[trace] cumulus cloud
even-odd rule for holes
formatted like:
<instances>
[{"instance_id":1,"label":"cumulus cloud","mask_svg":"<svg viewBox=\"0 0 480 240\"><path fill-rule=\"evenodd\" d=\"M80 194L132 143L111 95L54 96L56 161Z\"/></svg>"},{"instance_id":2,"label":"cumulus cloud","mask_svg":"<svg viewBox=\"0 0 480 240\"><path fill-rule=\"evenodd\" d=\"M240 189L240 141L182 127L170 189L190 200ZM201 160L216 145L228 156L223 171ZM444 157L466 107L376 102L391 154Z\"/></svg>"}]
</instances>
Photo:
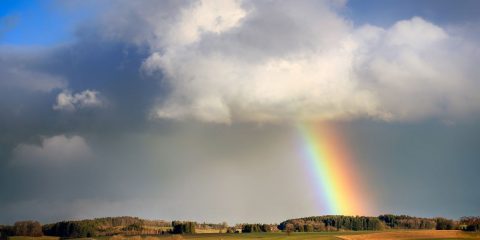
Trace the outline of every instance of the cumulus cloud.
<instances>
[{"instance_id":1,"label":"cumulus cloud","mask_svg":"<svg viewBox=\"0 0 480 240\"><path fill-rule=\"evenodd\" d=\"M86 90L79 93L72 94L72 93L68 91L64 91L58 94L56 103L53 107L54 110L67 111L74 111L80 108L92 108L101 107L104 105L103 101L99 97L100 93L96 91L92 90Z\"/></svg>"},{"instance_id":2,"label":"cumulus cloud","mask_svg":"<svg viewBox=\"0 0 480 240\"><path fill-rule=\"evenodd\" d=\"M39 164L62 163L89 159L92 154L91 149L83 137L75 135L73 136L58 135L51 137L44 137L39 145L33 144L27 144L23 143L18 145L13 152L13 162L19 164L28 164L35 163Z\"/></svg>"},{"instance_id":3,"label":"cumulus cloud","mask_svg":"<svg viewBox=\"0 0 480 240\"><path fill-rule=\"evenodd\" d=\"M480 87L477 80L479 72L474 65L480 58L479 48L474 42L451 33L444 28L419 17L399 21L387 28L368 25L357 27L337 13L343 2L294 1L270 2L230 0L226 1L204 0L156 8L156 13L142 15L137 13L146 9L145 4L129 5L129 15L137 22L146 23L136 34L135 42L150 45L151 53L142 66L143 70L152 74L158 71L171 88L168 96L162 98L152 111L152 117L175 119L194 119L207 122L228 123L236 121L295 121L300 120L370 118L391 121L409 121L428 118L453 119L459 116L480 111L480 98L475 90ZM123 26L127 29L132 27L111 23L119 37Z\"/></svg>"}]
</instances>

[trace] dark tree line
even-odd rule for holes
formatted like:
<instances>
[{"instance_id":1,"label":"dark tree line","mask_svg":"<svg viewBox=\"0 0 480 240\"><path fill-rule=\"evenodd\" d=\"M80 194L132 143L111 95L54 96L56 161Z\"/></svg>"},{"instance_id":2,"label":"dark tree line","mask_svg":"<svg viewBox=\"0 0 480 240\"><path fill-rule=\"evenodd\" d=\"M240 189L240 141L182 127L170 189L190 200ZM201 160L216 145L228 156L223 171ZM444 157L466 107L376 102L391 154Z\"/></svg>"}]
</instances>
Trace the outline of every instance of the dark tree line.
<instances>
[{"instance_id":1,"label":"dark tree line","mask_svg":"<svg viewBox=\"0 0 480 240\"><path fill-rule=\"evenodd\" d=\"M318 231L328 231L349 230L358 231L392 229L432 229L443 230L460 229L457 222L444 218L421 218L404 215L385 214L377 217L353 216L332 215L322 216L318 216L287 220L279 224L278 229L285 231L309 232ZM465 220L466 223L469 220ZM469 228L474 229L474 227Z\"/></svg>"},{"instance_id":2,"label":"dark tree line","mask_svg":"<svg viewBox=\"0 0 480 240\"><path fill-rule=\"evenodd\" d=\"M26 236L37 237L45 235L43 233L41 224L37 221L18 221L20 222L15 222L13 226L1 226L0 229L0 237L1 239L5 239L9 236Z\"/></svg>"},{"instance_id":3,"label":"dark tree line","mask_svg":"<svg viewBox=\"0 0 480 240\"><path fill-rule=\"evenodd\" d=\"M272 230L271 225L265 224L243 224L242 227L242 232L244 233L261 232L271 232Z\"/></svg>"},{"instance_id":4,"label":"dark tree line","mask_svg":"<svg viewBox=\"0 0 480 240\"><path fill-rule=\"evenodd\" d=\"M460 225L463 230L468 231L480 231L480 216L475 217L471 216L472 217L462 217L460 220Z\"/></svg>"},{"instance_id":5,"label":"dark tree line","mask_svg":"<svg viewBox=\"0 0 480 240\"><path fill-rule=\"evenodd\" d=\"M435 229L437 224L435 220L436 219L422 218L414 217L406 215L397 215L387 214L385 215L381 215L378 217L380 221L384 222L387 227L393 229Z\"/></svg>"},{"instance_id":6,"label":"dark tree line","mask_svg":"<svg viewBox=\"0 0 480 240\"><path fill-rule=\"evenodd\" d=\"M376 217L352 216L330 215L325 216L317 216L295 219L291 219L283 222L278 225L278 229L285 231L309 232L320 231L326 231L349 230L357 231L364 230L382 230L385 228L385 224Z\"/></svg>"},{"instance_id":7,"label":"dark tree line","mask_svg":"<svg viewBox=\"0 0 480 240\"><path fill-rule=\"evenodd\" d=\"M124 216L122 217L108 217L77 221L63 221L52 224L48 224L43 227L43 232L47 235L63 237L82 237L105 236L121 234L127 235L148 234L158 234L162 232L151 229L147 229L142 226L170 227L171 226L169 222L158 220L145 220L135 217Z\"/></svg>"},{"instance_id":8,"label":"dark tree line","mask_svg":"<svg viewBox=\"0 0 480 240\"><path fill-rule=\"evenodd\" d=\"M43 236L42 228L41 224L37 221L19 221L21 222L16 222L13 227L13 231L15 235L20 236L32 236L34 237Z\"/></svg>"},{"instance_id":9,"label":"dark tree line","mask_svg":"<svg viewBox=\"0 0 480 240\"><path fill-rule=\"evenodd\" d=\"M59 222L52 224L48 224L43 226L43 231L45 235L54 236L74 238L78 238L91 237L97 236L96 226L94 221L83 220L85 221L67 221Z\"/></svg>"},{"instance_id":10,"label":"dark tree line","mask_svg":"<svg viewBox=\"0 0 480 240\"><path fill-rule=\"evenodd\" d=\"M195 222L183 221L173 221L172 224L172 233L177 234L191 234L195 233L195 228L196 224Z\"/></svg>"},{"instance_id":11,"label":"dark tree line","mask_svg":"<svg viewBox=\"0 0 480 240\"><path fill-rule=\"evenodd\" d=\"M123 216L121 217L112 217L96 218L92 220L85 220L88 221L93 221L93 224L100 226L107 227L112 227L125 226L137 224L140 225L144 225L144 220L141 219L137 217Z\"/></svg>"}]
</instances>

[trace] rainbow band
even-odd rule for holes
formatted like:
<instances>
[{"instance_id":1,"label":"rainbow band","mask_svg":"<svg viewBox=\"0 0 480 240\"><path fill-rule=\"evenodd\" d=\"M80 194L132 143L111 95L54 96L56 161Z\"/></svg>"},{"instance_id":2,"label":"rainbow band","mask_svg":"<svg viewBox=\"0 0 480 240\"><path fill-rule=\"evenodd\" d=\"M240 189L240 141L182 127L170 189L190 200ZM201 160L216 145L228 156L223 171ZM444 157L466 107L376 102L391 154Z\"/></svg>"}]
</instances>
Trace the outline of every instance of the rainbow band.
<instances>
[{"instance_id":1,"label":"rainbow band","mask_svg":"<svg viewBox=\"0 0 480 240\"><path fill-rule=\"evenodd\" d=\"M336 136L327 128L316 125L302 124L297 125L303 141L302 148L309 166L313 174L315 187L321 197L320 202L323 203L323 214L330 214L353 215L359 214L365 211L365 206L361 202L362 199L357 192L356 184L359 183L354 179L353 170L351 172L352 164L347 162L348 160L336 140Z\"/></svg>"}]
</instances>

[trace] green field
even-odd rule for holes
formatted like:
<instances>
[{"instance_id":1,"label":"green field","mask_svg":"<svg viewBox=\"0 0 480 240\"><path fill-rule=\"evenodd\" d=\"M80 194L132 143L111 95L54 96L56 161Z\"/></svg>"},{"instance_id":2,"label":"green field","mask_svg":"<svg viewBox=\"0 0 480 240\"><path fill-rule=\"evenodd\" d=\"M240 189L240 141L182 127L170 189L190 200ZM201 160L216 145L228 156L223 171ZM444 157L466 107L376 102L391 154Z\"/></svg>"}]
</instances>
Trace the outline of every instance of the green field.
<instances>
[{"instance_id":1,"label":"green field","mask_svg":"<svg viewBox=\"0 0 480 240\"><path fill-rule=\"evenodd\" d=\"M255 233L233 234L204 234L182 235L179 239L203 239L207 240L228 239L261 239L268 240L273 239L277 240L288 239L298 239L302 240L313 239L322 239L326 240L333 239L341 239L335 236L339 234L338 232L323 232L321 233L291 233L289 236L285 233ZM352 234L359 234L363 232L346 232L341 234L347 235ZM159 239L176 239L169 236L161 238Z\"/></svg>"}]
</instances>

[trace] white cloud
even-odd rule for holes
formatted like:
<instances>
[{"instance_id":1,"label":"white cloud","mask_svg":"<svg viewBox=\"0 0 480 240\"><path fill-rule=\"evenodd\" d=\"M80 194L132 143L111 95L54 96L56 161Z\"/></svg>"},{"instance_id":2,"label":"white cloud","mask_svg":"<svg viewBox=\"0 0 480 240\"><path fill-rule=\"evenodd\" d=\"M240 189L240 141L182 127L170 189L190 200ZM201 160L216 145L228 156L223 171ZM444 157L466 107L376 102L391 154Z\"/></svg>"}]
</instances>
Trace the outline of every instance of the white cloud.
<instances>
[{"instance_id":1,"label":"white cloud","mask_svg":"<svg viewBox=\"0 0 480 240\"><path fill-rule=\"evenodd\" d=\"M100 92L92 90L86 90L79 93L72 94L72 93L68 91L64 91L60 93L57 97L57 101L53 108L55 110L69 111L73 111L79 108L89 108L100 107L104 106L104 103L99 97Z\"/></svg>"},{"instance_id":2,"label":"white cloud","mask_svg":"<svg viewBox=\"0 0 480 240\"><path fill-rule=\"evenodd\" d=\"M236 26L239 22L246 14L245 10L240 7L239 1L231 0L200 0L191 4L191 6L181 10L179 20L171 26L166 37L168 37L167 45L172 46L180 45L181 46L193 43L199 40L203 32L208 33L209 32L219 34Z\"/></svg>"},{"instance_id":3,"label":"white cloud","mask_svg":"<svg viewBox=\"0 0 480 240\"><path fill-rule=\"evenodd\" d=\"M210 122L227 123L235 121L293 121L311 119L335 119L370 118L392 121L407 121L430 118L452 119L480 111L480 98L476 91L480 87L477 79L480 73L474 65L480 58L478 45L448 32L443 28L419 17L399 21L389 28L382 28L368 25L356 27L337 13L336 9L343 2L291 1L264 2L258 1L211 1L205 0L167 8L157 8L155 13L135 16L145 23L134 40L149 44L152 53L143 65L143 69L151 74L159 70L170 86L172 92L152 110L154 117L176 119L193 119ZM147 6L130 6L134 13Z\"/></svg>"},{"instance_id":4,"label":"white cloud","mask_svg":"<svg viewBox=\"0 0 480 240\"><path fill-rule=\"evenodd\" d=\"M389 115L392 120L416 120L435 117L445 120L480 111L480 97L474 92L480 86L476 79L480 72L472 68L472 64L480 59L477 46L477 54L468 49L471 43L454 36L450 36L444 29L418 17L409 20L399 21L389 29L383 29L365 26L355 32L361 48L355 54L356 60L355 64L357 81L374 94L379 104Z\"/></svg>"},{"instance_id":5,"label":"white cloud","mask_svg":"<svg viewBox=\"0 0 480 240\"><path fill-rule=\"evenodd\" d=\"M33 144L19 144L14 150L13 162L19 164L46 164L63 163L89 159L92 155L91 149L83 137L75 135L73 136L58 135L51 137L44 137L39 145Z\"/></svg>"}]
</instances>

